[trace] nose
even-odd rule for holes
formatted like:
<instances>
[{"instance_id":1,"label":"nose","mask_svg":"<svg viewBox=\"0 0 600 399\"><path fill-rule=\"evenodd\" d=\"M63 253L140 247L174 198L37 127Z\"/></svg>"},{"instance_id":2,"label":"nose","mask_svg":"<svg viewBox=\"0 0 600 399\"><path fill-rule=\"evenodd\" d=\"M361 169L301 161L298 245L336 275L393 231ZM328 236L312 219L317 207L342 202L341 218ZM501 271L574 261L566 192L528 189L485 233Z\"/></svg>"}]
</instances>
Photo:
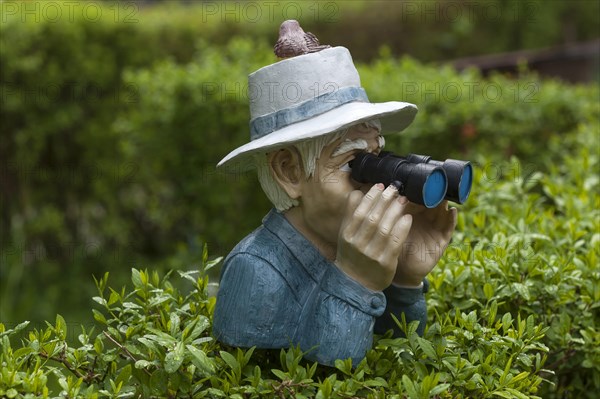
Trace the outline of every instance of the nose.
<instances>
[{"instance_id":1,"label":"nose","mask_svg":"<svg viewBox=\"0 0 600 399\"><path fill-rule=\"evenodd\" d=\"M385 141L378 131L374 130L372 130L369 135L370 136L366 138L368 144L368 148L367 151L375 154L379 154L379 153L382 149L385 143Z\"/></svg>"}]
</instances>

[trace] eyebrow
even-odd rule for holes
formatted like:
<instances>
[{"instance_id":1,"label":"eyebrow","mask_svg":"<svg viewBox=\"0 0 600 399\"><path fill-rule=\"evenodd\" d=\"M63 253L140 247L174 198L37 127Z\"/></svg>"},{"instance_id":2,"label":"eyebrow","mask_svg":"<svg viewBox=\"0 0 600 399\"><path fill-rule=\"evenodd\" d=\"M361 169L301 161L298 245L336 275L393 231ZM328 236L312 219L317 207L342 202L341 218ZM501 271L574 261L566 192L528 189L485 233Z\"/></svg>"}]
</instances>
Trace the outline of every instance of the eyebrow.
<instances>
[{"instance_id":1,"label":"eyebrow","mask_svg":"<svg viewBox=\"0 0 600 399\"><path fill-rule=\"evenodd\" d=\"M345 154L354 150L363 150L363 151L368 149L368 144L366 140L361 138L358 138L354 140L345 139L339 146L338 145L332 153L331 157L335 157L340 155ZM381 136L377 136L378 144L378 149L382 150L385 144L385 139Z\"/></svg>"},{"instance_id":2,"label":"eyebrow","mask_svg":"<svg viewBox=\"0 0 600 399\"><path fill-rule=\"evenodd\" d=\"M354 140L345 139L332 153L331 157L335 157L355 150L364 150L368 149L368 145L367 141L361 138L358 138Z\"/></svg>"}]
</instances>

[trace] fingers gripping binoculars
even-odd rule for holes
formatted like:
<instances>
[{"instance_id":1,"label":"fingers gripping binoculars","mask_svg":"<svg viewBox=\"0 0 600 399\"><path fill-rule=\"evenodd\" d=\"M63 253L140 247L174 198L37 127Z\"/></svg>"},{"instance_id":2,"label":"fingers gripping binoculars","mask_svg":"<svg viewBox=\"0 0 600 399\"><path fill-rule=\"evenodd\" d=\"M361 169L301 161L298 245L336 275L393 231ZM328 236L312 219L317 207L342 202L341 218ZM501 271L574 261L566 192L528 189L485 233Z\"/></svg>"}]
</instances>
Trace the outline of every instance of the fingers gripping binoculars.
<instances>
[{"instance_id":1,"label":"fingers gripping binoculars","mask_svg":"<svg viewBox=\"0 0 600 399\"><path fill-rule=\"evenodd\" d=\"M381 183L387 186L391 184L397 187L400 194L406 196L409 201L426 206L428 208L433 208L440 204L444 199L463 204L469 196L472 184L473 172L470 162L451 159L440 161L432 160L430 156L411 154L401 156L388 152L382 152L378 155L362 152L356 155L355 159L350 162L351 171L351 177L355 180L362 183Z\"/></svg>"}]
</instances>

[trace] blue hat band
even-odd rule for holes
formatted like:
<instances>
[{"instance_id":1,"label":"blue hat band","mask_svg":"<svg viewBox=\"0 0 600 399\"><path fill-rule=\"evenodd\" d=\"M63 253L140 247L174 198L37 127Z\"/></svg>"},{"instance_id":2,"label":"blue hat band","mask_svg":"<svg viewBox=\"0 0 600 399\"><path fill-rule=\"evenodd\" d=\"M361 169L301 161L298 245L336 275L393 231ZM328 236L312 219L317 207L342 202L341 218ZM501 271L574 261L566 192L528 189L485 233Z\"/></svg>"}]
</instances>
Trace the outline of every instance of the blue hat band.
<instances>
[{"instance_id":1,"label":"blue hat band","mask_svg":"<svg viewBox=\"0 0 600 399\"><path fill-rule=\"evenodd\" d=\"M343 87L343 88L317 96L309 100L288 108L255 118L250 121L250 132L251 140L255 140L263 137L273 132L295 123L310 119L348 103L355 102L370 102L364 89L360 87Z\"/></svg>"}]
</instances>

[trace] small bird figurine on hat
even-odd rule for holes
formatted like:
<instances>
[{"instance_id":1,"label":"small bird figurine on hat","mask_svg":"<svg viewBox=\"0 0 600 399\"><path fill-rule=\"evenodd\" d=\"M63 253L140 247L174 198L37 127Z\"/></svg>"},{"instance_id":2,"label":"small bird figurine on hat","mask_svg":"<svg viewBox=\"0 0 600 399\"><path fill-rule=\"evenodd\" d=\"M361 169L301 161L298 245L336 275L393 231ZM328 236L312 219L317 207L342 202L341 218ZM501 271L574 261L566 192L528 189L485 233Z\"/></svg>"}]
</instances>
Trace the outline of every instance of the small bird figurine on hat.
<instances>
[{"instance_id":1,"label":"small bird figurine on hat","mask_svg":"<svg viewBox=\"0 0 600 399\"><path fill-rule=\"evenodd\" d=\"M304 31L296 20L286 20L281 25L279 31L279 37L274 47L274 52L277 57L281 59L289 58L309 53L317 52L331 47L328 45L320 45L319 41L315 35L309 32Z\"/></svg>"}]
</instances>

